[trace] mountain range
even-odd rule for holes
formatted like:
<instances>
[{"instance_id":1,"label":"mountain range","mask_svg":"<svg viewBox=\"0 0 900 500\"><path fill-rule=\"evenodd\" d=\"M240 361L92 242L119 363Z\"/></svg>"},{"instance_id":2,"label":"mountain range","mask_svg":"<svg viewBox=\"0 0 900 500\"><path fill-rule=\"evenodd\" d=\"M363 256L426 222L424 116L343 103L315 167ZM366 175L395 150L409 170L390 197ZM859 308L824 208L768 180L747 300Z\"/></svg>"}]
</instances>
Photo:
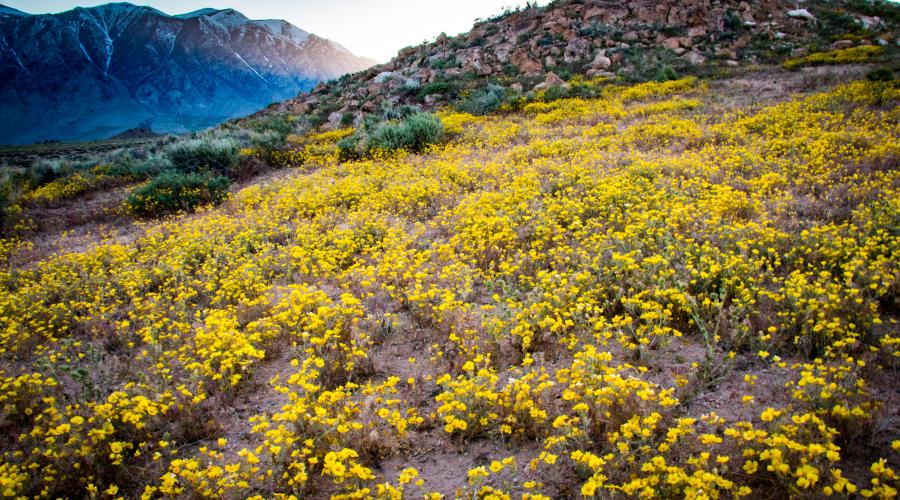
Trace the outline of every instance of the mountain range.
<instances>
[{"instance_id":1,"label":"mountain range","mask_svg":"<svg viewBox=\"0 0 900 500\"><path fill-rule=\"evenodd\" d=\"M124 3L116 3L90 8L79 8L58 14L32 15L0 4L0 144L21 144L49 140L87 140L109 137L140 125L161 132L182 132L208 127L233 117L244 115L312 88L316 83L371 67L376 61L359 57L333 41L311 34L283 20L252 20L234 10L204 9L174 17L152 8Z\"/></svg>"}]
</instances>

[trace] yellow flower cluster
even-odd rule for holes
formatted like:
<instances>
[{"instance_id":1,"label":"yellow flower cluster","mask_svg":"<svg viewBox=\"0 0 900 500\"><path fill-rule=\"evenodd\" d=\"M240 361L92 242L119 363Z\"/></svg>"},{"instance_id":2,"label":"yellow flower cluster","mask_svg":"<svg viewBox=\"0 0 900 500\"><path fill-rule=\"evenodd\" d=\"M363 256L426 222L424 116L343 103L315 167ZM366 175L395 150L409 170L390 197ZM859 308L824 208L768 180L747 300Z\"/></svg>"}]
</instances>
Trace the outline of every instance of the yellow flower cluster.
<instances>
[{"instance_id":1,"label":"yellow flower cluster","mask_svg":"<svg viewBox=\"0 0 900 500\"><path fill-rule=\"evenodd\" d=\"M525 436L533 438L542 433L542 426L549 416L543 407L546 391L555 385L544 370L530 370L524 373L520 370L511 370L507 384L498 388L499 376L489 365L489 361L478 354L473 361L467 361L463 368L463 373L453 380L448 373L435 380L437 384L444 387L445 391L434 398L442 405L436 411L443 421L445 432L470 437L486 433L490 430L496 431L505 436ZM487 365L476 369L477 364Z\"/></svg>"},{"instance_id":2,"label":"yellow flower cluster","mask_svg":"<svg viewBox=\"0 0 900 500\"><path fill-rule=\"evenodd\" d=\"M0 242L0 427L0 493L8 497L279 498L545 498L562 496L731 498L742 497L897 496L900 435L888 411L900 353L898 318L900 228L900 88L895 83L855 82L760 109L731 109L694 78L670 82L603 86L599 98L532 102L519 113L482 117L446 112L440 114L451 139L420 156L401 152L339 164L335 143L353 130L291 138L281 158L263 158L299 167L287 176L243 189L217 208L141 226L134 240L101 241L91 248L56 254L27 266L16 265L20 242ZM470 448L487 454L431 463L422 456Z\"/></svg>"},{"instance_id":3,"label":"yellow flower cluster","mask_svg":"<svg viewBox=\"0 0 900 500\"><path fill-rule=\"evenodd\" d=\"M48 183L24 195L21 201L25 203L50 203L72 198L92 188L95 184L99 184L103 179L102 175L89 177L81 172L66 176Z\"/></svg>"},{"instance_id":4,"label":"yellow flower cluster","mask_svg":"<svg viewBox=\"0 0 900 500\"><path fill-rule=\"evenodd\" d=\"M817 52L801 58L786 60L782 65L788 69L795 69L802 66L812 65L863 63L869 62L872 57L882 53L884 48L876 45L862 45L859 46L825 52Z\"/></svg>"}]
</instances>

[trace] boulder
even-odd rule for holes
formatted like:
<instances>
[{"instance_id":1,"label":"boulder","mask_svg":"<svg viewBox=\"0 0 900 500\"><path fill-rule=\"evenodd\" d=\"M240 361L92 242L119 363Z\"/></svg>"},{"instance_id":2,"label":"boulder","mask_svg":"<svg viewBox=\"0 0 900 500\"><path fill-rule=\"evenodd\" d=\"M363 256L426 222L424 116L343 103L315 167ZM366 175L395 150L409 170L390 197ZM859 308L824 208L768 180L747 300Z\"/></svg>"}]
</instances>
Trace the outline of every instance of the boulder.
<instances>
[{"instance_id":1,"label":"boulder","mask_svg":"<svg viewBox=\"0 0 900 500\"><path fill-rule=\"evenodd\" d=\"M416 76L421 82L426 83L430 83L434 81L436 76L436 71L432 69L420 68L416 74Z\"/></svg>"},{"instance_id":2,"label":"boulder","mask_svg":"<svg viewBox=\"0 0 900 500\"><path fill-rule=\"evenodd\" d=\"M407 57L415 53L417 49L416 47L405 47L398 52L398 57L402 59Z\"/></svg>"},{"instance_id":3,"label":"boulder","mask_svg":"<svg viewBox=\"0 0 900 500\"><path fill-rule=\"evenodd\" d=\"M687 36L690 38L694 38L701 37L705 36L708 32L707 26L695 26L690 28L689 28Z\"/></svg>"},{"instance_id":4,"label":"boulder","mask_svg":"<svg viewBox=\"0 0 900 500\"><path fill-rule=\"evenodd\" d=\"M606 13L605 9L601 7L592 7L585 12L583 16L585 20L591 20L601 18L603 18Z\"/></svg>"},{"instance_id":5,"label":"boulder","mask_svg":"<svg viewBox=\"0 0 900 500\"><path fill-rule=\"evenodd\" d=\"M681 57L688 63L695 66L704 64L708 59L701 53L697 51L691 51Z\"/></svg>"},{"instance_id":6,"label":"boulder","mask_svg":"<svg viewBox=\"0 0 900 500\"><path fill-rule=\"evenodd\" d=\"M661 45L671 50L673 50L680 47L680 42L678 38L667 38L661 41Z\"/></svg>"},{"instance_id":7,"label":"boulder","mask_svg":"<svg viewBox=\"0 0 900 500\"><path fill-rule=\"evenodd\" d=\"M629 31L622 36L622 41L629 43L639 42L640 38L639 34L635 31Z\"/></svg>"},{"instance_id":8,"label":"boulder","mask_svg":"<svg viewBox=\"0 0 900 500\"><path fill-rule=\"evenodd\" d=\"M602 51L597 53L590 65L591 69L606 70L611 67L612 63L611 59L608 57Z\"/></svg>"},{"instance_id":9,"label":"boulder","mask_svg":"<svg viewBox=\"0 0 900 500\"><path fill-rule=\"evenodd\" d=\"M362 104L361 108L360 108L362 111L370 113L376 111L378 108L377 104L372 100L369 100Z\"/></svg>"},{"instance_id":10,"label":"boulder","mask_svg":"<svg viewBox=\"0 0 900 500\"><path fill-rule=\"evenodd\" d=\"M533 74L541 71L542 67L540 63L532 58L528 50L523 48L521 48L513 51L510 55L509 61L518 67L520 72L527 74Z\"/></svg>"},{"instance_id":11,"label":"boulder","mask_svg":"<svg viewBox=\"0 0 900 500\"><path fill-rule=\"evenodd\" d=\"M865 30L875 30L880 29L884 27L884 22L880 17L876 16L863 16L858 16L858 20L862 25Z\"/></svg>"},{"instance_id":12,"label":"boulder","mask_svg":"<svg viewBox=\"0 0 900 500\"><path fill-rule=\"evenodd\" d=\"M491 74L493 71L489 64L486 64L484 60L484 51L480 48L471 48L457 55L457 59L462 65L464 72L474 71L478 74L483 76Z\"/></svg>"},{"instance_id":13,"label":"boulder","mask_svg":"<svg viewBox=\"0 0 900 500\"><path fill-rule=\"evenodd\" d=\"M545 80L534 88L535 90L539 90L555 86L568 87L568 84L557 75L553 72L549 72L546 76Z\"/></svg>"},{"instance_id":14,"label":"boulder","mask_svg":"<svg viewBox=\"0 0 900 500\"><path fill-rule=\"evenodd\" d=\"M736 52L732 49L724 47L716 49L716 56L720 58L737 59Z\"/></svg>"},{"instance_id":15,"label":"boulder","mask_svg":"<svg viewBox=\"0 0 900 500\"><path fill-rule=\"evenodd\" d=\"M742 35L737 38L732 45L734 49L741 49L746 47L752 42L753 38L751 34L747 33Z\"/></svg>"},{"instance_id":16,"label":"boulder","mask_svg":"<svg viewBox=\"0 0 900 500\"><path fill-rule=\"evenodd\" d=\"M831 50L840 50L849 48L855 45L853 41L849 40L840 40L831 44Z\"/></svg>"},{"instance_id":17,"label":"boulder","mask_svg":"<svg viewBox=\"0 0 900 500\"><path fill-rule=\"evenodd\" d=\"M806 9L795 9L787 12L787 15L792 18L806 20L810 21L814 21L817 19Z\"/></svg>"},{"instance_id":18,"label":"boulder","mask_svg":"<svg viewBox=\"0 0 900 500\"><path fill-rule=\"evenodd\" d=\"M513 35L517 36L521 34L528 33L533 31L538 27L537 21L533 20L529 20L523 19L516 23L513 27Z\"/></svg>"},{"instance_id":19,"label":"boulder","mask_svg":"<svg viewBox=\"0 0 900 500\"><path fill-rule=\"evenodd\" d=\"M564 60L566 63L570 63L582 60L586 57L590 50L591 46L590 42L588 40L581 38L577 38L570 40L565 49L564 56Z\"/></svg>"},{"instance_id":20,"label":"boulder","mask_svg":"<svg viewBox=\"0 0 900 500\"><path fill-rule=\"evenodd\" d=\"M382 84L387 81L392 79L398 75L391 71L383 71L374 77L373 81L378 84Z\"/></svg>"},{"instance_id":21,"label":"boulder","mask_svg":"<svg viewBox=\"0 0 900 500\"><path fill-rule=\"evenodd\" d=\"M510 62L510 53L515 47L512 42L506 42L495 45L493 51L495 57L500 63L505 64Z\"/></svg>"}]
</instances>

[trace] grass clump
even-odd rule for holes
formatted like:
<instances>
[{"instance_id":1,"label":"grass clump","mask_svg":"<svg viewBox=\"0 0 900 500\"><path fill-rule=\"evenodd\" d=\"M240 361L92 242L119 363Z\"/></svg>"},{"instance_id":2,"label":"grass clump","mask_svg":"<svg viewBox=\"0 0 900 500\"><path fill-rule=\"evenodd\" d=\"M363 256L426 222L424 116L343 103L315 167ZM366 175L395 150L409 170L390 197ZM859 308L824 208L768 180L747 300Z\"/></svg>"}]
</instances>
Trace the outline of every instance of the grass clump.
<instances>
[{"instance_id":1,"label":"grass clump","mask_svg":"<svg viewBox=\"0 0 900 500\"><path fill-rule=\"evenodd\" d=\"M342 160L357 159L367 156L376 151L392 151L403 150L415 153L424 151L427 146L439 142L445 130L439 117L429 113L417 112L404 118L384 121L368 120L363 127L351 136L345 138L338 142L339 156Z\"/></svg>"},{"instance_id":2,"label":"grass clump","mask_svg":"<svg viewBox=\"0 0 900 500\"><path fill-rule=\"evenodd\" d=\"M239 162L239 146L236 141L228 138L200 138L176 143L166 149L166 155L173 168L183 173L195 173L208 172L213 174L229 176L233 174Z\"/></svg>"},{"instance_id":3,"label":"grass clump","mask_svg":"<svg viewBox=\"0 0 900 500\"><path fill-rule=\"evenodd\" d=\"M888 82L894 79L893 71L888 68L881 68L874 70L867 73L866 78L871 81L876 82L880 81L883 82Z\"/></svg>"},{"instance_id":4,"label":"grass clump","mask_svg":"<svg viewBox=\"0 0 900 500\"><path fill-rule=\"evenodd\" d=\"M685 69L685 64L672 50L665 48L644 49L636 47L625 50L625 69L620 74L627 82L638 83L651 81L662 82L672 80L676 80L680 77L679 72Z\"/></svg>"},{"instance_id":5,"label":"grass clump","mask_svg":"<svg viewBox=\"0 0 900 500\"><path fill-rule=\"evenodd\" d=\"M130 212L140 216L158 216L182 211L189 212L202 205L221 203L227 196L230 182L228 178L223 176L214 176L208 173L192 173L166 172L154 178L148 183L136 189L129 195L127 202Z\"/></svg>"},{"instance_id":6,"label":"grass clump","mask_svg":"<svg viewBox=\"0 0 900 500\"><path fill-rule=\"evenodd\" d=\"M522 97L520 93L500 85L492 84L484 88L469 92L463 95L454 105L456 110L479 116L505 110L516 110L521 107Z\"/></svg>"},{"instance_id":7,"label":"grass clump","mask_svg":"<svg viewBox=\"0 0 900 500\"><path fill-rule=\"evenodd\" d=\"M458 94L459 90L459 86L456 82L440 81L429 83L421 87L419 91L419 96L423 98L430 95L441 95L454 96Z\"/></svg>"},{"instance_id":8,"label":"grass clump","mask_svg":"<svg viewBox=\"0 0 900 500\"><path fill-rule=\"evenodd\" d=\"M434 115L427 113L418 113L398 123L383 123L376 128L369 141L370 147L386 150L393 150L404 149L413 152L421 152L429 145L437 142L442 137L443 129L441 121Z\"/></svg>"}]
</instances>

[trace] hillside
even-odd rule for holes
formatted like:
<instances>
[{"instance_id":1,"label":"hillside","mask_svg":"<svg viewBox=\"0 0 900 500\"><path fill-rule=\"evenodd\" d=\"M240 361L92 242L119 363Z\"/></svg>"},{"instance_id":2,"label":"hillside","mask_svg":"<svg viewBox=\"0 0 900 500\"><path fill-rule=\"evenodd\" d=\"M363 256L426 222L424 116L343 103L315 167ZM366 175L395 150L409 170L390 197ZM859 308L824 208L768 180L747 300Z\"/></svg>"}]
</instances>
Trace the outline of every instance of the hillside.
<instances>
[{"instance_id":1,"label":"hillside","mask_svg":"<svg viewBox=\"0 0 900 500\"><path fill-rule=\"evenodd\" d=\"M412 75L406 58L440 49L446 41L406 50L392 69L378 68L322 86L243 120L182 137L136 138L133 145L91 156L89 142L70 156L9 169L0 185L0 490L6 497L123 497L123 498L895 498L900 489L900 59L891 14L884 3L846 3L859 10L846 19L857 33L826 35L824 3L804 2L816 21L794 32L776 25L796 47L769 60L739 51L736 58L668 69L664 59L639 70L610 50L610 68L573 67L511 79L440 74L440 83L459 85L457 94L408 93L395 100L387 89L369 94L375 108L357 115L349 107L373 71ZM561 7L622 17L617 2L554 2L550 7L511 12L475 26L476 33L517 19L543 19ZM850 18L879 8L881 28L866 30ZM731 6L730 2L697 2L696 16ZM792 20L747 9L757 25ZM479 46L486 53L517 37L490 38ZM42 145L46 158L60 153L64 145ZM591 31L591 46L607 43Z\"/></svg>"},{"instance_id":2,"label":"hillside","mask_svg":"<svg viewBox=\"0 0 900 500\"><path fill-rule=\"evenodd\" d=\"M305 32L283 20L252 21L234 10L206 10L173 17L151 8L119 3L85 9L81 8L54 15L30 15L10 9L0 10L0 78L5 82L0 91L0 144L23 144L47 140L81 140L106 138L149 122L156 132L182 132L206 128L312 88L318 82L369 67L375 62L355 56L336 43Z\"/></svg>"},{"instance_id":3,"label":"hillside","mask_svg":"<svg viewBox=\"0 0 900 500\"><path fill-rule=\"evenodd\" d=\"M315 90L271 107L262 114L310 115L313 124L334 128L361 121L363 116L385 107L407 104L432 109L470 99L471 109L495 109L505 100L513 100L538 86L558 86L573 75L618 77L631 81L664 80L692 74L708 76L727 73L735 68L772 64L833 48L873 45L897 46L900 9L891 3L847 0L798 2L779 0L748 2L737 0L634 0L623 2L566 0L553 2L547 7L514 11L477 23L470 32L454 37L438 36L434 42L401 50L396 58L385 64L318 86ZM501 89L490 92L491 84Z\"/></svg>"},{"instance_id":4,"label":"hillside","mask_svg":"<svg viewBox=\"0 0 900 500\"><path fill-rule=\"evenodd\" d=\"M451 141L422 155L403 154L338 164L333 134L312 138L326 154L279 179L246 187L218 209L161 223L20 267L14 252L2 277L4 456L7 491L22 494L105 491L156 496L244 496L285 492L319 498L342 492L363 497L382 491L571 496L621 492L681 496L696 493L765 497L859 491L886 498L898 487L897 364L899 257L897 83L856 82L777 103L745 107L742 93L760 93L766 82L751 78L712 85L695 80L607 87L601 100L568 99L528 105L522 113L500 116L442 115Z\"/></svg>"}]
</instances>

